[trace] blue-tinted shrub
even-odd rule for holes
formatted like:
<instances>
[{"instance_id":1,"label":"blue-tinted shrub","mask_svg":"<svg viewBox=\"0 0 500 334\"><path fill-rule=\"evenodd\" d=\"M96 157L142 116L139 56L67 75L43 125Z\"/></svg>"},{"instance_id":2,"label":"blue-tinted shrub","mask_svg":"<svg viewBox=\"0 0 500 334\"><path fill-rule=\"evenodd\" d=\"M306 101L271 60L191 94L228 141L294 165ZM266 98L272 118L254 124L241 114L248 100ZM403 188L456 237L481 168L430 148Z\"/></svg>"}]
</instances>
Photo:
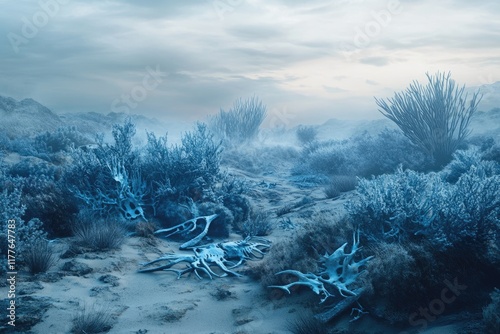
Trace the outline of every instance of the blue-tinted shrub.
<instances>
[{"instance_id":1,"label":"blue-tinted shrub","mask_svg":"<svg viewBox=\"0 0 500 334\"><path fill-rule=\"evenodd\" d=\"M297 138L302 145L307 145L315 141L318 133L318 131L315 127L311 126L299 126L296 131L296 134Z\"/></svg>"},{"instance_id":2,"label":"blue-tinted shrub","mask_svg":"<svg viewBox=\"0 0 500 334\"><path fill-rule=\"evenodd\" d=\"M441 167L450 162L454 151L460 148L470 133L468 126L474 114L481 99L479 92L474 93L468 102L468 95L464 91L465 87L458 87L449 73L438 73L434 75L426 74L429 82L424 86L417 82L413 82L405 91L396 93L393 98L376 100L382 114L394 122L412 142L433 159L435 166Z\"/></svg>"},{"instance_id":3,"label":"blue-tinted shrub","mask_svg":"<svg viewBox=\"0 0 500 334\"><path fill-rule=\"evenodd\" d=\"M6 232L7 227L6 226L8 220L12 220L21 221L21 220L26 208L21 202L22 194L22 190L19 183L21 178L8 175L6 166L0 164L0 216L2 227L2 232Z\"/></svg>"},{"instance_id":4,"label":"blue-tinted shrub","mask_svg":"<svg viewBox=\"0 0 500 334\"><path fill-rule=\"evenodd\" d=\"M498 166L492 166L492 162L482 161L473 165L461 175L455 185L443 180L443 176L437 173L426 174L400 169L393 175L384 175L368 180L361 180L356 188L357 198L347 203L346 208L354 222L360 225L361 231L370 239L376 241L416 241L424 238L432 241L439 249L456 248L468 248L475 258L496 264L499 260L497 241L500 234L500 175L494 174Z\"/></svg>"},{"instance_id":5,"label":"blue-tinted shrub","mask_svg":"<svg viewBox=\"0 0 500 334\"><path fill-rule=\"evenodd\" d=\"M460 150L456 151L453 155L453 160L446 166L445 166L441 172L441 174L445 180L451 183L457 182L460 177L474 166L479 166L480 164L487 174L491 175L499 173L498 166L495 162L490 161L488 162L483 160L483 155L477 147L472 147L467 150Z\"/></svg>"},{"instance_id":6,"label":"blue-tinted shrub","mask_svg":"<svg viewBox=\"0 0 500 334\"><path fill-rule=\"evenodd\" d=\"M76 150L72 156L73 163L66 177L66 181L70 184L71 190L75 195L86 203L88 207L104 216L120 214L126 219L130 220L144 217L144 198L147 192L146 185L141 172L141 163L139 153L132 146L132 139L135 133L135 127L129 119L122 125L115 125L112 132L114 140L114 144L107 144L103 142L102 137L97 139L97 147L92 150Z\"/></svg>"},{"instance_id":7,"label":"blue-tinted shrub","mask_svg":"<svg viewBox=\"0 0 500 334\"><path fill-rule=\"evenodd\" d=\"M415 170L427 170L431 164L423 153L398 131L394 130L385 130L375 136L364 133L343 141L335 141L313 142L304 147L302 155L294 169L294 173L319 173L330 176L339 175L368 176L394 172L398 165Z\"/></svg>"},{"instance_id":8,"label":"blue-tinted shrub","mask_svg":"<svg viewBox=\"0 0 500 334\"><path fill-rule=\"evenodd\" d=\"M35 136L34 141L34 147L36 151L40 154L52 154L60 152L69 152L73 149L80 146L84 145L89 144L89 140L84 137L81 133L77 131L76 127L64 127L60 128L53 132L46 132L42 134Z\"/></svg>"},{"instance_id":9,"label":"blue-tinted shrub","mask_svg":"<svg viewBox=\"0 0 500 334\"><path fill-rule=\"evenodd\" d=\"M135 126L128 120L122 125L114 125L113 130L114 143L110 144L104 143L101 136L97 138L97 146L92 149L77 149L72 154L72 164L66 178L72 192L85 203L86 207L99 213L100 217L115 217L120 213L126 220L133 220L156 216L166 219L170 222L180 223L179 219L187 220L197 215L197 204L214 197L213 191L219 175L221 145L213 137L204 124L198 124L196 130L183 135L180 144L168 147L166 137L158 137L148 132L148 140L145 150L139 150L132 145L132 139L135 133ZM189 207L189 215L179 214L183 207ZM177 204L178 209L173 211L170 203Z\"/></svg>"},{"instance_id":10,"label":"blue-tinted shrub","mask_svg":"<svg viewBox=\"0 0 500 334\"><path fill-rule=\"evenodd\" d=\"M383 240L402 241L414 238L433 225L434 221L433 206L433 197L429 195L431 186L442 180L434 174L427 175L409 170L404 170L400 167L395 174L388 174L379 176L370 180L360 179L356 189L357 199L347 203L346 208L354 221L360 225L362 232L372 239L377 240Z\"/></svg>"},{"instance_id":11,"label":"blue-tinted shrub","mask_svg":"<svg viewBox=\"0 0 500 334\"><path fill-rule=\"evenodd\" d=\"M51 246L48 241L44 240L39 240L28 247L30 248L24 250L24 256L26 264L30 273L34 275L35 274L46 272L56 261L55 255Z\"/></svg>"},{"instance_id":12,"label":"blue-tinted shrub","mask_svg":"<svg viewBox=\"0 0 500 334\"><path fill-rule=\"evenodd\" d=\"M75 237L75 242L80 246L86 247L96 251L102 251L119 248L121 245L125 237L125 228L117 222L100 218L85 210L83 210L79 213L78 218L72 226L72 230Z\"/></svg>"},{"instance_id":13,"label":"blue-tinted shrub","mask_svg":"<svg viewBox=\"0 0 500 334\"><path fill-rule=\"evenodd\" d=\"M308 149L311 150L306 160L311 170L315 172L330 175L340 174L347 175L352 173L353 169L352 167L359 165L359 157L351 153L355 150L351 142L344 141L334 141L316 145L315 147L309 146Z\"/></svg>"},{"instance_id":14,"label":"blue-tinted shrub","mask_svg":"<svg viewBox=\"0 0 500 334\"><path fill-rule=\"evenodd\" d=\"M51 237L57 237L68 236L70 231L69 227L74 215L78 210L77 204L67 187L63 176L65 172L65 166L57 166L42 160L31 157L25 157L18 163L10 167L8 172L12 177L16 177L18 184L22 189L22 203L26 209L22 218L27 221L34 218L40 218L44 223L44 229L48 232Z\"/></svg>"},{"instance_id":15,"label":"blue-tinted shrub","mask_svg":"<svg viewBox=\"0 0 500 334\"><path fill-rule=\"evenodd\" d=\"M498 240L500 236L500 175L491 173L491 162L483 162L475 166L471 166L469 170L462 175L454 185L450 185L448 191L443 193L445 198L439 211L442 230L448 242L469 248L482 258L490 262L500 263Z\"/></svg>"},{"instance_id":16,"label":"blue-tinted shrub","mask_svg":"<svg viewBox=\"0 0 500 334\"><path fill-rule=\"evenodd\" d=\"M234 102L232 107L227 111L222 110L210 119L210 129L216 134L228 145L238 145L251 140L257 136L260 126L264 120L266 115L266 108L260 100L256 97L252 97L247 99L238 99Z\"/></svg>"},{"instance_id":17,"label":"blue-tinted shrub","mask_svg":"<svg viewBox=\"0 0 500 334\"><path fill-rule=\"evenodd\" d=\"M212 133L208 131L206 125L202 123L198 123L196 130L192 132L188 132L182 137L180 146L174 146L171 152L170 170L169 168L171 185L185 188L196 186L195 182L200 183L204 183L208 186L211 186L217 178L219 173L221 148L220 143L216 142Z\"/></svg>"},{"instance_id":18,"label":"blue-tinted shrub","mask_svg":"<svg viewBox=\"0 0 500 334\"><path fill-rule=\"evenodd\" d=\"M355 150L353 153L360 157L360 160L356 175L368 177L368 176L394 172L400 164L404 168L420 171L424 171L430 169L432 163L429 158L414 145L398 130L391 130L385 129L374 137L366 133L352 138L355 144Z\"/></svg>"},{"instance_id":19,"label":"blue-tinted shrub","mask_svg":"<svg viewBox=\"0 0 500 334\"><path fill-rule=\"evenodd\" d=\"M194 131L184 134L181 140L181 144L169 147L165 136L157 138L154 134L148 134L148 142L142 166L146 176L146 181L150 189L148 190L154 210L161 214L166 203L173 201L177 203L191 206L195 203L205 200L212 195L216 182L219 178L221 144L217 142L204 124L199 123Z\"/></svg>"}]
</instances>

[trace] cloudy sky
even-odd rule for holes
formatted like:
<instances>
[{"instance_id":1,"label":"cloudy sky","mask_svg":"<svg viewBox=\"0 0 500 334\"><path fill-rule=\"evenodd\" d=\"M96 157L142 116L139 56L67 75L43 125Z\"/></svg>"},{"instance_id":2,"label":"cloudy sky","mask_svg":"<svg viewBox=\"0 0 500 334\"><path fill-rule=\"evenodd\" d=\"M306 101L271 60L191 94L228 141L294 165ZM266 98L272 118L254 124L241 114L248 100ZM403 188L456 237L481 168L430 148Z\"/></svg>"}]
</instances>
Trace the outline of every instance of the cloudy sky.
<instances>
[{"instance_id":1,"label":"cloudy sky","mask_svg":"<svg viewBox=\"0 0 500 334\"><path fill-rule=\"evenodd\" d=\"M0 94L18 99L32 97L58 113L84 111L141 113L161 118L175 117L189 120L202 119L222 108L227 109L236 98L257 95L268 106L268 122L270 126L320 123L330 118L358 119L380 117L372 97L388 97L403 89L414 79L425 83L425 72L450 71L457 82L471 87L500 81L500 2L496 0L474 2L466 0L334 0L330 1L264 0L122 1L112 0L42 0L38 1L0 0Z\"/></svg>"}]
</instances>

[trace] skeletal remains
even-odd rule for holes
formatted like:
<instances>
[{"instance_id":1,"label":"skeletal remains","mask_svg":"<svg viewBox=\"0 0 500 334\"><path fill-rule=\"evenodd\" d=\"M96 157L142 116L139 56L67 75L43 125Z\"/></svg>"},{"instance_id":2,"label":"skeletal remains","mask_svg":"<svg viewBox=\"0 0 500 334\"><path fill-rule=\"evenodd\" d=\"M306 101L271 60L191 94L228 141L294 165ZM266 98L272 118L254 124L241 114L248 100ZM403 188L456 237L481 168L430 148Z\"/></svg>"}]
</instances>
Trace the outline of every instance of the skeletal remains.
<instances>
[{"instance_id":1,"label":"skeletal remains","mask_svg":"<svg viewBox=\"0 0 500 334\"><path fill-rule=\"evenodd\" d=\"M167 233L167 237L177 234L186 235L200 229L199 223L205 223L205 227L201 227L201 233L180 246L180 250L192 250L194 254L190 255L184 254L167 254L155 260L142 264L142 267L147 267L159 262L167 262L162 265L142 269L138 271L144 273L158 271L172 271L177 273L178 279L184 274L190 272L194 272L197 277L201 279L200 272L205 273L211 280L213 276L220 277L228 276L228 274L239 277L241 275L232 270L242 264L247 260L262 259L271 245L269 240L262 238L248 237L242 240L209 244L200 246L196 246L203 238L207 233L210 225L213 220L217 218L217 215L211 215L194 218L183 223L170 228L156 231L155 234ZM183 269L179 269L171 268L180 263L186 263L187 267ZM218 267L223 273L216 273L211 267Z\"/></svg>"},{"instance_id":2,"label":"skeletal remains","mask_svg":"<svg viewBox=\"0 0 500 334\"><path fill-rule=\"evenodd\" d=\"M285 274L296 276L298 280L283 286L272 285L268 287L282 289L289 293L292 286L301 285L309 287L312 291L318 295L322 295L321 302L322 303L334 294L326 287L336 288L341 296L345 297L357 295L354 291L350 290L348 286L354 284L359 275L365 270L360 271L360 267L365 264L374 257L372 255L357 262L353 261L357 251L361 249L359 246L359 232L353 234L353 245L350 253L345 253L345 248L348 243L346 242L330 255L326 254L319 260L320 264L324 269L318 274L309 273L305 274L296 270L285 270L277 273L276 275Z\"/></svg>"},{"instance_id":3,"label":"skeletal remains","mask_svg":"<svg viewBox=\"0 0 500 334\"><path fill-rule=\"evenodd\" d=\"M361 248L359 245L359 231L353 233L353 244L350 252L346 253L345 249L348 243L346 242L330 255L326 254L318 261L323 270L317 274L309 273L305 274L296 270L285 270L277 273L276 275L287 274L297 277L297 280L288 284L280 286L276 284L268 287L285 290L289 295L291 292L290 288L294 286L308 286L313 292L321 297L320 303L325 302L328 298L336 296L331 291L335 289L339 292L340 296L344 297L344 301L339 302L335 307L328 311L316 316L320 321L327 322L359 299L360 295L364 292L363 288L352 289L351 287L364 270L359 269L374 257L372 256L367 257L355 263L354 257ZM361 306L358 302L359 308L352 309L358 313L353 320L357 320L364 313Z\"/></svg>"}]
</instances>

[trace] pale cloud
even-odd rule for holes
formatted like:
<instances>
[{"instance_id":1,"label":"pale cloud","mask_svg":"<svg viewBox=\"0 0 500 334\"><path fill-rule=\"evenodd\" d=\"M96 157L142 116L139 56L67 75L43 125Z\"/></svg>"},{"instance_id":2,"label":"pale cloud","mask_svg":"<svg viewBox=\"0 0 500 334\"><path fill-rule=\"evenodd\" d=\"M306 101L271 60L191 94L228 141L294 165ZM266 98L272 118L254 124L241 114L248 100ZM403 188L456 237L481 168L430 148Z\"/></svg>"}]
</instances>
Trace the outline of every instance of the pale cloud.
<instances>
[{"instance_id":1,"label":"pale cloud","mask_svg":"<svg viewBox=\"0 0 500 334\"><path fill-rule=\"evenodd\" d=\"M500 81L500 24L497 19L500 12L500 4L496 0L483 1L479 4L463 0L449 0L437 3L429 0L321 1L250 0L232 1L124 1L42 0L40 1L0 1L0 36L4 36L0 44L0 94L18 98L33 97L57 112L80 111L110 112L113 101L126 94L135 93L137 105L130 112L192 120L201 119L223 107L227 108L235 98L257 95L267 104L269 110L287 110L288 123L307 122L321 122L330 117L342 118L379 117L372 96L384 97L404 88L414 79L425 80L425 72L451 71L455 80L468 85L481 85L486 76L492 81ZM142 89L148 66L160 69L169 75L152 90ZM22 34L26 21L40 23L34 36L27 38ZM41 4L58 4L43 23ZM11 38L13 33L25 39L16 52ZM147 97L142 100L141 93L147 92ZM398 11L391 10L396 2ZM228 5L222 9L215 4Z\"/></svg>"}]
</instances>

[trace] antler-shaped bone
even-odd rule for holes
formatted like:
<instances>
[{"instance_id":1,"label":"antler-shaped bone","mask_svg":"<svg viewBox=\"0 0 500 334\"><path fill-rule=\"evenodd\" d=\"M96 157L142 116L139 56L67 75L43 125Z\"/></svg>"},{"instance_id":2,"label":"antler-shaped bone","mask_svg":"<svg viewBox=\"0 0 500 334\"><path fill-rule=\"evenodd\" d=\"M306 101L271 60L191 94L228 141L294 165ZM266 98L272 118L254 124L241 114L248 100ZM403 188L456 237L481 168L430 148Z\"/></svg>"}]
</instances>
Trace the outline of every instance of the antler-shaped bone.
<instances>
[{"instance_id":1,"label":"antler-shaped bone","mask_svg":"<svg viewBox=\"0 0 500 334\"><path fill-rule=\"evenodd\" d=\"M294 286L301 285L309 287L315 294L319 295L323 295L320 303L323 303L326 299L332 295L324 286L323 282L319 281L318 277L314 274L310 273L305 274L299 271L295 270L286 270L279 272L275 275L285 274L289 274L297 277L298 281L293 282L283 286L273 285L268 288L278 288L284 290L290 294L291 294L290 288Z\"/></svg>"},{"instance_id":2,"label":"antler-shaped bone","mask_svg":"<svg viewBox=\"0 0 500 334\"><path fill-rule=\"evenodd\" d=\"M179 263L184 262L193 263L197 260L195 256L189 255L167 254L155 260L141 264L141 266L145 267L155 263L163 261L167 261L167 264L160 266L149 268L139 270L138 272L144 273L157 271L164 270L168 270L178 272L178 278L180 278L182 274L192 269L191 268L181 271L170 268Z\"/></svg>"},{"instance_id":3,"label":"antler-shaped bone","mask_svg":"<svg viewBox=\"0 0 500 334\"><path fill-rule=\"evenodd\" d=\"M358 277L365 270L359 271L360 267L364 265L374 257L370 256L358 262L354 262L354 257L361 248L359 245L359 231L353 233L353 245L350 253L345 252L346 243L339 247L335 252L330 255L326 254L320 259L320 263L324 266L324 270L319 273L318 278L323 282L335 286L343 297L347 297L346 294L350 296L357 295L347 287L355 282Z\"/></svg>"},{"instance_id":4,"label":"antler-shaped bone","mask_svg":"<svg viewBox=\"0 0 500 334\"><path fill-rule=\"evenodd\" d=\"M290 293L289 287L296 285L304 285L309 287L317 294L323 294L325 298L322 298L321 303L325 301L328 297L333 296L324 286L334 286L343 297L352 296L356 296L355 292L350 290L348 286L354 283L358 277L363 271L359 270L361 266L365 265L373 256L365 258L358 262L354 262L354 257L359 249L359 232L353 232L353 245L350 253L345 252L346 243L341 246L334 252L330 255L326 254L320 259L320 263L324 268L319 274L304 274L295 270L288 270L282 271L276 274L290 274L296 276L299 280L283 286L271 286L269 287L282 289Z\"/></svg>"},{"instance_id":5,"label":"antler-shaped bone","mask_svg":"<svg viewBox=\"0 0 500 334\"><path fill-rule=\"evenodd\" d=\"M196 245L205 237L208 232L210 225L218 216L217 214L213 214L215 215L197 217L186 221L182 223L172 227L155 231L154 234L156 235L164 233L168 234L164 237L169 237L176 234L186 235L190 233L195 231L199 226L198 225L199 222L206 222L202 232L192 239L182 244L180 247L181 250L187 249Z\"/></svg>"}]
</instances>

